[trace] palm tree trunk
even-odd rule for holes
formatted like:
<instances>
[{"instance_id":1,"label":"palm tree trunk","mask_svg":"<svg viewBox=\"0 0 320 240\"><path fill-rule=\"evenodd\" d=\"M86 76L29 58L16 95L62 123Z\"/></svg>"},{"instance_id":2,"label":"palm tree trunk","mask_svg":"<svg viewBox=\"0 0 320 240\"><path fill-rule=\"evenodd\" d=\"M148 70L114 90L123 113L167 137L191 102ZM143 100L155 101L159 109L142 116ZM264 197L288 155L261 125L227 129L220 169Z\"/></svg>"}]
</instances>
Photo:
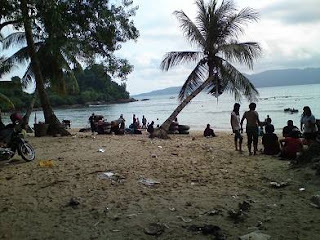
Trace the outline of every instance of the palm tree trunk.
<instances>
[{"instance_id":1,"label":"palm tree trunk","mask_svg":"<svg viewBox=\"0 0 320 240\"><path fill-rule=\"evenodd\" d=\"M64 135L62 136L70 135L70 133L64 129L60 122L54 113L49 101L49 99L45 90L44 83L42 75L40 68L40 64L38 59L36 55L36 51L34 42L33 37L30 18L28 13L27 0L21 0L21 9L23 17L23 20L25 31L29 54L31 61L32 68L35 75L36 86L43 111L46 124L49 124L48 134L52 135L59 134Z\"/></svg>"},{"instance_id":2,"label":"palm tree trunk","mask_svg":"<svg viewBox=\"0 0 320 240\"><path fill-rule=\"evenodd\" d=\"M24 119L24 123L27 124L29 123L29 119L35 103L37 95L37 92L35 92L32 96L32 98L27 110L23 118Z\"/></svg>"},{"instance_id":3,"label":"palm tree trunk","mask_svg":"<svg viewBox=\"0 0 320 240\"><path fill-rule=\"evenodd\" d=\"M166 132L168 132L171 124L173 121L184 108L190 101L204 89L207 87L211 80L210 76L205 82L204 82L195 90L186 98L180 103L180 104L173 112L169 117L160 127L160 128Z\"/></svg>"}]
</instances>

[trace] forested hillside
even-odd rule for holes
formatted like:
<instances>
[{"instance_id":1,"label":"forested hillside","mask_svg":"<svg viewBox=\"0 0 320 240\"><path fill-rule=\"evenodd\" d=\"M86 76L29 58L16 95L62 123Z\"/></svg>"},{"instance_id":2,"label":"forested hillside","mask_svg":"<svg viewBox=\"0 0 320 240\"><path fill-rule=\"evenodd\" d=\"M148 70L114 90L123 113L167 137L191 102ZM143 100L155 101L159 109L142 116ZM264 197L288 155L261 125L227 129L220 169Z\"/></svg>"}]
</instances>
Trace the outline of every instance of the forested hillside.
<instances>
[{"instance_id":1,"label":"forested hillside","mask_svg":"<svg viewBox=\"0 0 320 240\"><path fill-rule=\"evenodd\" d=\"M101 102L113 102L122 101L129 98L129 94L126 90L126 86L125 82L120 85L113 81L109 75L104 71L104 67L101 65L93 65L82 71L77 71L75 74L79 87L79 92L71 94L63 94L63 95L56 93L48 85L47 90L51 103L53 107L59 107L67 105L75 105L79 104L83 105L88 103ZM8 97L15 105L16 109L23 109L27 108L33 95L24 92L19 77L13 77L12 81L0 82L0 92ZM0 108L4 111L10 110L10 106L6 103L0 100ZM40 103L37 98L34 108L40 107Z\"/></svg>"}]
</instances>

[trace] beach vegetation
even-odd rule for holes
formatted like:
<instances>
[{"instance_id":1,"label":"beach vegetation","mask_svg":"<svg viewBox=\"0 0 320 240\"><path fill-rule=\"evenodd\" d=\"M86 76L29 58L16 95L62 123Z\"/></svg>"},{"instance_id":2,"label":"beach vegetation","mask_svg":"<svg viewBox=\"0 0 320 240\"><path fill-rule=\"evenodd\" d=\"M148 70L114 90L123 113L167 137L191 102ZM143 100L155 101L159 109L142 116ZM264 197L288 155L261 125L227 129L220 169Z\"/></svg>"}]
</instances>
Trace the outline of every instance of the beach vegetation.
<instances>
[{"instance_id":1,"label":"beach vegetation","mask_svg":"<svg viewBox=\"0 0 320 240\"><path fill-rule=\"evenodd\" d=\"M112 82L112 77L103 71L104 66L100 64L96 64L88 67L82 71L79 71L74 75L79 87L79 91L73 93L63 94L57 92L50 86L46 87L46 91L52 107L62 107L76 105L86 105L90 103L95 103L99 102L106 103L121 101L124 99L129 99L129 93L127 92L125 83L119 84L113 81ZM41 107L41 103L35 94L31 94L24 92L25 88L22 83L20 77L14 77L9 81L4 81L0 82L0 108L4 111L9 111L13 109L13 103L15 107L15 110L19 110L23 111L30 108L30 103L33 102L32 107L39 108Z\"/></svg>"},{"instance_id":2,"label":"beach vegetation","mask_svg":"<svg viewBox=\"0 0 320 240\"><path fill-rule=\"evenodd\" d=\"M162 130L167 132L172 122L182 110L196 95L205 90L210 94L217 97L223 93L228 92L234 95L235 99L239 101L242 95L249 100L256 100L258 95L258 91L245 75L244 75L232 64L239 63L252 68L255 59L261 55L261 46L256 42L239 42L239 35L244 33L244 26L248 23L253 22L258 20L258 13L254 10L250 8L245 8L238 11L232 1L224 1L219 5L216 0L210 0L206 4L204 0L197 0L196 3L198 10L195 21L192 21L184 11L175 11L174 14L177 18L185 37L196 50L190 51L173 51L167 53L161 63L161 69L167 71L181 64L195 64L195 68L191 72L185 81L180 91L179 96L180 104L169 117L161 126Z\"/></svg>"},{"instance_id":3,"label":"beach vegetation","mask_svg":"<svg viewBox=\"0 0 320 240\"><path fill-rule=\"evenodd\" d=\"M12 66L27 58L31 62L23 79L35 81L36 89L44 114L45 122L49 124L49 134L59 133L63 135L69 134L63 128L53 111L46 89L49 85L54 90L66 93L68 85L74 94L78 90L74 75L74 70L80 70L83 65L92 65L98 60L103 64L104 70L111 75L125 80L127 75L132 71L132 66L124 59L117 59L113 52L121 48L121 44L129 40L137 38L139 34L131 19L137 9L132 6L132 1L124 1L114 4L102 0L94 1L78 1L74 0L66 1L11 0L5 0L2 5L0 13L0 31L7 26L16 31L9 36L12 42L20 42L26 39L26 45L22 51L18 50L9 61Z\"/></svg>"}]
</instances>

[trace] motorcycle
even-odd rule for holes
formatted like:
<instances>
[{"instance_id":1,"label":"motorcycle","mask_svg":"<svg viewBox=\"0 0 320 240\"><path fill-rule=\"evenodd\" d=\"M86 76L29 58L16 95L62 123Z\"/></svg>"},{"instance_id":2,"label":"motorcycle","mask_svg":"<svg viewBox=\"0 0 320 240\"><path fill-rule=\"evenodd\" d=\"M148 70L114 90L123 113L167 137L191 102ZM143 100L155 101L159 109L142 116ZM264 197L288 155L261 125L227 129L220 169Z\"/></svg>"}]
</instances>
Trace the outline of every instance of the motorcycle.
<instances>
[{"instance_id":1,"label":"motorcycle","mask_svg":"<svg viewBox=\"0 0 320 240\"><path fill-rule=\"evenodd\" d=\"M0 161L8 160L12 158L15 154L16 152L26 161L33 161L35 158L35 151L33 147L24 139L25 131L24 129L23 129L21 124L18 124L11 127L12 128L8 127L0 131L0 142L4 144L0 148Z\"/></svg>"}]
</instances>

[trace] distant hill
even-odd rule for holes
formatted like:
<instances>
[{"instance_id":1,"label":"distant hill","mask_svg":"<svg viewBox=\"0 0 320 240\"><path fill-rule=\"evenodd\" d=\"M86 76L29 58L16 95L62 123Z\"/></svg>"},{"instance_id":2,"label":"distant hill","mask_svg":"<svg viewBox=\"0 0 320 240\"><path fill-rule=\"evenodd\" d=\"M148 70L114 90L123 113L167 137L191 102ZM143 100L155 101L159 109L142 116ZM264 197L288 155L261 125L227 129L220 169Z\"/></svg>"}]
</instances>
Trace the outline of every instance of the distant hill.
<instances>
[{"instance_id":1,"label":"distant hill","mask_svg":"<svg viewBox=\"0 0 320 240\"><path fill-rule=\"evenodd\" d=\"M258 88L265 87L282 86L299 85L316 84L320 84L320 68L307 68L305 69L294 69L276 70L272 70L266 71L256 74L246 75L254 85Z\"/></svg>"},{"instance_id":2,"label":"distant hill","mask_svg":"<svg viewBox=\"0 0 320 240\"><path fill-rule=\"evenodd\" d=\"M266 87L281 86L299 85L316 84L320 84L320 68L306 68L304 69L294 69L274 70L270 70L266 71L256 74L248 75L250 74L245 74L246 77L248 77L255 87L260 88ZM133 97L153 96L158 95L177 95L182 87L180 86L176 87L171 87L159 90L152 91L147 93L142 93Z\"/></svg>"}]
</instances>

